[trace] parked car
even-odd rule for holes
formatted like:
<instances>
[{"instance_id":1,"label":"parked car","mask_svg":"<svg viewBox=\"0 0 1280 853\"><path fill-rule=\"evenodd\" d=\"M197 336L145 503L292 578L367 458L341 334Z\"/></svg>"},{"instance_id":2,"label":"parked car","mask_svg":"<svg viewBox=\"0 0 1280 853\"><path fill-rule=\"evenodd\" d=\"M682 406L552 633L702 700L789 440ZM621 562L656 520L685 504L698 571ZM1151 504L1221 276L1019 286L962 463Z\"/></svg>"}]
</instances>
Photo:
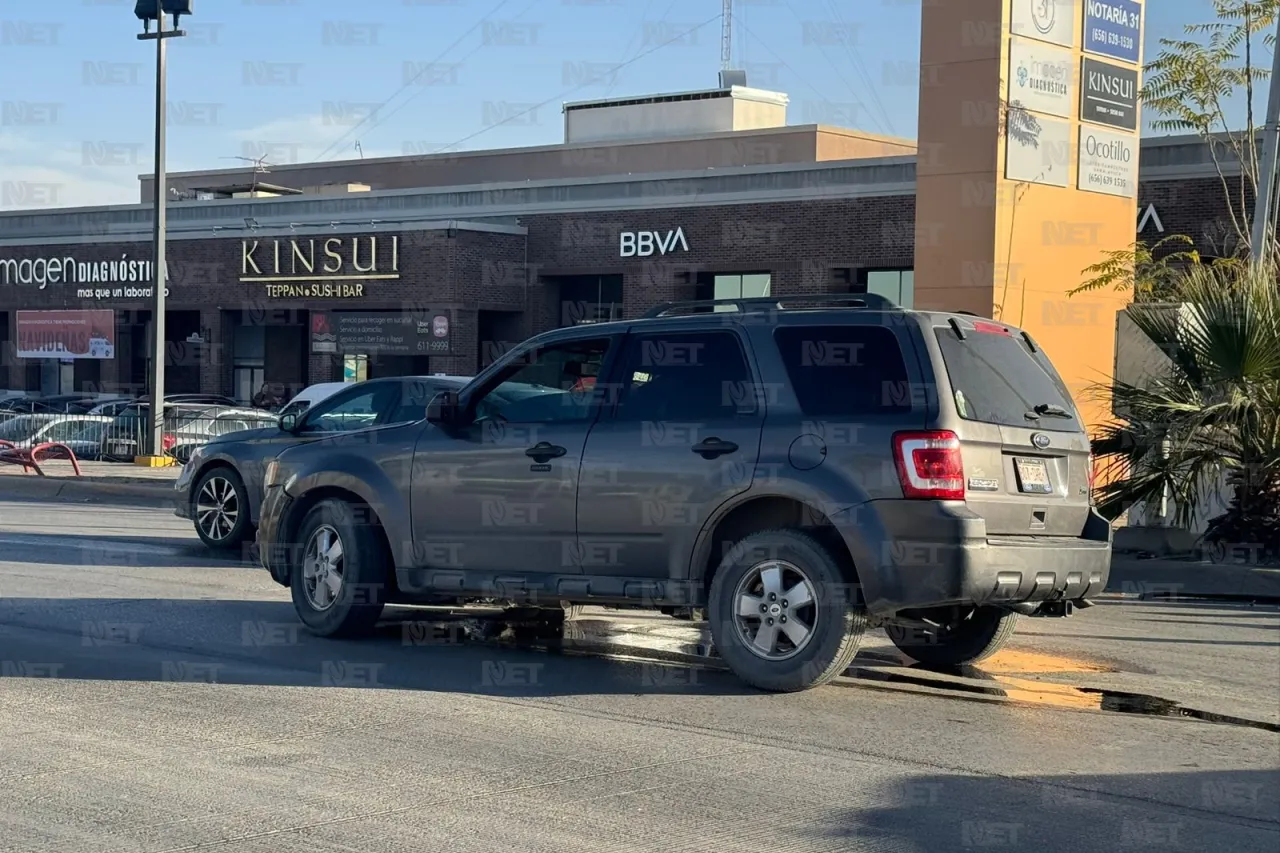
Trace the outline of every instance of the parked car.
<instances>
[{"instance_id":1,"label":"parked car","mask_svg":"<svg viewBox=\"0 0 1280 853\"><path fill-rule=\"evenodd\" d=\"M1112 529L1092 504L1090 442L1068 390L1035 340L1013 326L962 314L905 310L871 294L733 300L661 307L642 319L572 327L545 333L515 348L459 391L445 391L431 403L426 423L383 427L287 448L267 465L258 537L260 559L275 581L290 588L300 621L322 637L370 631L386 603L501 595L533 604L623 604L665 609L705 606L715 649L739 678L761 689L792 692L824 683L846 670L868 625L884 626L901 651L929 665L965 665L985 659L1007 643L1019 615L1064 616L1106 588ZM511 382L556 389L486 407Z\"/></svg>"},{"instance_id":2,"label":"parked car","mask_svg":"<svg viewBox=\"0 0 1280 853\"><path fill-rule=\"evenodd\" d=\"M269 411L243 408L229 409L216 408L184 423L178 424L172 435L174 440L167 452L184 465L199 448L218 438L261 429L277 429L279 424L279 416Z\"/></svg>"},{"instance_id":3,"label":"parked car","mask_svg":"<svg viewBox=\"0 0 1280 853\"><path fill-rule=\"evenodd\" d=\"M287 414L300 415L311 406L322 400L347 388L351 387L352 383L335 382L337 383L322 383L309 386L301 391L280 409L279 413L282 417Z\"/></svg>"},{"instance_id":4,"label":"parked car","mask_svg":"<svg viewBox=\"0 0 1280 853\"><path fill-rule=\"evenodd\" d=\"M89 410L88 414L103 415L114 417L118 415L126 408L138 400L132 397L122 397L113 399L99 400L95 401L95 405Z\"/></svg>"},{"instance_id":5,"label":"parked car","mask_svg":"<svg viewBox=\"0 0 1280 853\"><path fill-rule=\"evenodd\" d=\"M0 404L0 421L19 415L44 413L49 414L87 414L95 403L94 399L82 394L76 395L58 395L43 397L14 398Z\"/></svg>"},{"instance_id":6,"label":"parked car","mask_svg":"<svg viewBox=\"0 0 1280 853\"><path fill-rule=\"evenodd\" d=\"M166 394L165 399L166 403L179 403L213 405L242 408L241 404L229 397L221 395L193 393ZM150 402L147 397L139 397L137 402Z\"/></svg>"},{"instance_id":7,"label":"parked car","mask_svg":"<svg viewBox=\"0 0 1280 853\"><path fill-rule=\"evenodd\" d=\"M75 452L74 440L89 427L102 425L109 422L111 418L82 414L53 414L43 413L16 416L0 424L0 440L12 443L18 450L28 450L48 441L66 444ZM0 455L14 455L14 449L0 445ZM92 458L83 456L77 452L77 458Z\"/></svg>"},{"instance_id":8,"label":"parked car","mask_svg":"<svg viewBox=\"0 0 1280 853\"><path fill-rule=\"evenodd\" d=\"M81 430L63 442L69 447L79 460L86 461L97 461L101 459L103 439L107 429L115 418L105 415L90 415L85 418L94 418L89 423L81 422Z\"/></svg>"},{"instance_id":9,"label":"parked car","mask_svg":"<svg viewBox=\"0 0 1280 853\"><path fill-rule=\"evenodd\" d=\"M429 401L441 390L464 388L470 377L410 377L382 378L344 385L339 392L324 398L300 414L283 413L278 426L218 437L191 453L175 486L175 514L192 520L199 538L210 548L228 549L237 547L254 535L262 493L262 476L267 462L284 448L315 441L341 433L395 423L423 421Z\"/></svg>"},{"instance_id":10,"label":"parked car","mask_svg":"<svg viewBox=\"0 0 1280 853\"><path fill-rule=\"evenodd\" d=\"M162 440L162 451L182 460L191 452L192 447L205 443L215 436L276 423L278 418L270 413L250 408L188 403L166 404ZM148 404L135 402L121 411L106 430L103 439L102 458L110 460L130 460L139 455L146 444L146 432L149 428L150 408Z\"/></svg>"}]
</instances>

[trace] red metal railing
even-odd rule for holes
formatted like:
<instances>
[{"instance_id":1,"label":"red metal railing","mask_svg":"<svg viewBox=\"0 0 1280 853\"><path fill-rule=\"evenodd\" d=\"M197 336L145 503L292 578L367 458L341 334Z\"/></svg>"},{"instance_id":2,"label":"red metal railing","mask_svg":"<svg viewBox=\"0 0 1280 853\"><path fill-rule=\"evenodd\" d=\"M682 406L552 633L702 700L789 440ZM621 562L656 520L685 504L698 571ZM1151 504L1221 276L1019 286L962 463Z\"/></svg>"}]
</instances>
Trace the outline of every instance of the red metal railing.
<instances>
[{"instance_id":1,"label":"red metal railing","mask_svg":"<svg viewBox=\"0 0 1280 853\"><path fill-rule=\"evenodd\" d=\"M0 449L6 449L11 452L0 454L0 463L20 465L25 472L33 471L40 476L47 476L38 463L42 452L46 459L66 459L70 461L76 476L83 476L78 461L73 450L68 446L59 442L45 442L30 448L21 448L9 441L0 440Z\"/></svg>"}]
</instances>

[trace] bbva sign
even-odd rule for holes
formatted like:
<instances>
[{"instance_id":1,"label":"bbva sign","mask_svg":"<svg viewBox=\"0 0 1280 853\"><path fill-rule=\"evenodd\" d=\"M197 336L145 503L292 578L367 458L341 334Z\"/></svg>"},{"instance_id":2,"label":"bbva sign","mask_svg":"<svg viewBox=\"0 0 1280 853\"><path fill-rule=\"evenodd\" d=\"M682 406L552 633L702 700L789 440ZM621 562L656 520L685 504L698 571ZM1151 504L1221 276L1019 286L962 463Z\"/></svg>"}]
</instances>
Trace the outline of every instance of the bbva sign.
<instances>
[{"instance_id":1,"label":"bbva sign","mask_svg":"<svg viewBox=\"0 0 1280 853\"><path fill-rule=\"evenodd\" d=\"M1145 231L1150 224L1154 224L1155 228L1158 233L1164 233L1165 230L1154 204L1149 204L1145 210L1139 214L1138 232L1141 233Z\"/></svg>"},{"instance_id":2,"label":"bbva sign","mask_svg":"<svg viewBox=\"0 0 1280 853\"><path fill-rule=\"evenodd\" d=\"M690 250L681 226L673 231L668 231L665 236L655 231L620 232L620 256L623 257L664 255L680 247L686 252Z\"/></svg>"}]
</instances>

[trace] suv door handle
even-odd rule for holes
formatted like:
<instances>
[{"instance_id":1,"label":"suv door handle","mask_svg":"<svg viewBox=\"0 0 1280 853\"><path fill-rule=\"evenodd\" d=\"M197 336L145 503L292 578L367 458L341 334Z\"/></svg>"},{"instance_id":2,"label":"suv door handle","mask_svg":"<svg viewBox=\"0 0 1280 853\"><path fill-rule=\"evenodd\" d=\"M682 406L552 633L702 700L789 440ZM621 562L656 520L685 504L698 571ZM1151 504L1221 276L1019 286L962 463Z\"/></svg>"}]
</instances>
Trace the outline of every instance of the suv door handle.
<instances>
[{"instance_id":1,"label":"suv door handle","mask_svg":"<svg viewBox=\"0 0 1280 853\"><path fill-rule=\"evenodd\" d=\"M540 463L549 461L554 458L564 456L567 452L566 448L545 442L541 442L525 451L526 455L535 461Z\"/></svg>"},{"instance_id":2,"label":"suv door handle","mask_svg":"<svg viewBox=\"0 0 1280 853\"><path fill-rule=\"evenodd\" d=\"M732 453L738 450L738 445L732 442L721 440L715 437L711 437L693 446L691 450L707 459L713 459L719 456Z\"/></svg>"}]
</instances>

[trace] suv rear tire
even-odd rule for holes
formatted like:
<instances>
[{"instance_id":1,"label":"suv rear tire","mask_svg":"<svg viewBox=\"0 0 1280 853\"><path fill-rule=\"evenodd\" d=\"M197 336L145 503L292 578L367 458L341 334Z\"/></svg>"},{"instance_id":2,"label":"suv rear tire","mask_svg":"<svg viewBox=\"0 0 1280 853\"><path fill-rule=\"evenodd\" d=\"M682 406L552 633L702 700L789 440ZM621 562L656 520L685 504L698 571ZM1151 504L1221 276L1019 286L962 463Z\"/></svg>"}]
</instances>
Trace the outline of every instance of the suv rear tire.
<instances>
[{"instance_id":1,"label":"suv rear tire","mask_svg":"<svg viewBox=\"0 0 1280 853\"><path fill-rule=\"evenodd\" d=\"M735 544L720 563L712 580L707 611L715 648L738 677L754 687L775 692L795 692L818 686L845 672L854 658L866 626L866 612L851 593L852 587L833 555L813 537L799 530L781 529L753 533Z\"/></svg>"},{"instance_id":2,"label":"suv rear tire","mask_svg":"<svg viewBox=\"0 0 1280 853\"><path fill-rule=\"evenodd\" d=\"M291 569L291 593L297 615L310 631L324 637L354 636L370 632L381 615L386 600L389 554L374 524L358 516L357 508L343 500L329 499L319 503L307 513L299 531L300 552Z\"/></svg>"},{"instance_id":3,"label":"suv rear tire","mask_svg":"<svg viewBox=\"0 0 1280 853\"><path fill-rule=\"evenodd\" d=\"M928 666L951 667L972 665L992 656L1007 645L1017 626L1018 614L995 607L984 606L975 608L966 616L942 625L931 639L922 638L917 631L898 625L885 626L889 638L900 651L917 661Z\"/></svg>"}]
</instances>

